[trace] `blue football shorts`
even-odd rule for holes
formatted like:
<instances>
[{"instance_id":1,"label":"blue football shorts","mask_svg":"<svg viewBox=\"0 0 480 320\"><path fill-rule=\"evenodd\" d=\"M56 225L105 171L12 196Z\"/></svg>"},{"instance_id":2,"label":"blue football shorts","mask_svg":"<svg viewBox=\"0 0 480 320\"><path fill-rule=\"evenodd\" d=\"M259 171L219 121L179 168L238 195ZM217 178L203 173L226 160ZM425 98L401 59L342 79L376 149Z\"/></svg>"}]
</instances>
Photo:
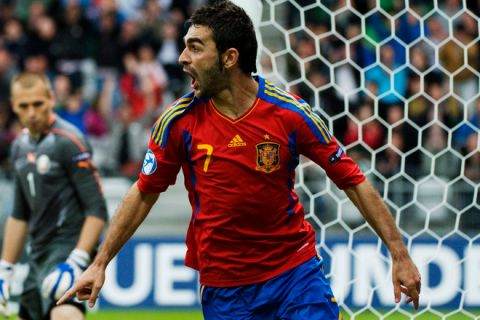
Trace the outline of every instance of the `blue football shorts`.
<instances>
[{"instance_id":1,"label":"blue football shorts","mask_svg":"<svg viewBox=\"0 0 480 320\"><path fill-rule=\"evenodd\" d=\"M322 260L315 256L306 262L269 280L261 283L243 286L222 288L201 286L200 293L203 312L205 320L337 320L341 318L338 306L329 284L324 275L322 268Z\"/></svg>"}]
</instances>

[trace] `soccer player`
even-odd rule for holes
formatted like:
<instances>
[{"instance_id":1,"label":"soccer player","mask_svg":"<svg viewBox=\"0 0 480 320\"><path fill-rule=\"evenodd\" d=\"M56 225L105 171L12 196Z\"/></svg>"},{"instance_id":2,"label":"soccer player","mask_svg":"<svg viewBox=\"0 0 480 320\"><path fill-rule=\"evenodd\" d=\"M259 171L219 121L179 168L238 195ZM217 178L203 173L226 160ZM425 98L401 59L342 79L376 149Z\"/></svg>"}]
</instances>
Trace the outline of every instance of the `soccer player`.
<instances>
[{"instance_id":1,"label":"soccer player","mask_svg":"<svg viewBox=\"0 0 480 320\"><path fill-rule=\"evenodd\" d=\"M65 305L58 306L54 303L71 287L72 277L78 276L89 264L107 220L106 204L99 183L97 172L91 160L91 150L85 139L77 129L57 116L53 113L54 97L49 81L45 75L33 73L22 73L13 79L11 86L11 102L14 110L25 129L12 145L12 164L14 172L15 195L13 212L7 221L5 229L2 256L0 263L0 312L7 314L8 285L15 264L22 253L27 235L29 239L29 271L20 300L19 319L36 320L47 319L58 320L67 319L71 320L84 319L85 303L72 298Z\"/></svg>"},{"instance_id":2,"label":"soccer player","mask_svg":"<svg viewBox=\"0 0 480 320\"><path fill-rule=\"evenodd\" d=\"M230 2L220 2L197 10L191 17L188 31L184 39L186 47L179 58L184 70L192 79L192 92L177 100L159 119L154 127L140 177L124 198L100 251L94 261L59 303L75 295L93 306L104 282L106 266L147 215L160 193L174 183L180 167L184 172L192 210L192 216L187 235L186 265L200 271L201 301L205 319L339 319L339 308L322 270L322 259L316 254L314 229L304 218L304 210L294 190L294 174L302 153L323 167L330 179L343 189L383 240L392 255L394 295L395 301L399 303L402 291L418 309L420 286L420 275L409 255L388 209L357 166L341 149L322 121L303 100L277 87L260 76L254 76L257 46L252 22L243 10Z\"/></svg>"}]
</instances>

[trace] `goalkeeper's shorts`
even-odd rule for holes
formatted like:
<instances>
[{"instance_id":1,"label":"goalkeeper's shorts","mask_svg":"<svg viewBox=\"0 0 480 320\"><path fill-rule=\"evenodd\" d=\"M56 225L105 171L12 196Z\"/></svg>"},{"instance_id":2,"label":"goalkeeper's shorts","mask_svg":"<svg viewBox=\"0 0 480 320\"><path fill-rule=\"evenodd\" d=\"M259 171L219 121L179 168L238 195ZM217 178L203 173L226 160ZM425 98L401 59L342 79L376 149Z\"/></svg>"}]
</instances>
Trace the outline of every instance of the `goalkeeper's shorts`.
<instances>
[{"instance_id":1,"label":"goalkeeper's shorts","mask_svg":"<svg viewBox=\"0 0 480 320\"><path fill-rule=\"evenodd\" d=\"M240 320L244 319L267 320L277 319L288 320L338 320L340 316L338 305L334 297L330 286L323 273L321 259L314 257L308 261L270 280L257 284L235 287L221 288L201 286L201 302L205 320Z\"/></svg>"}]
</instances>

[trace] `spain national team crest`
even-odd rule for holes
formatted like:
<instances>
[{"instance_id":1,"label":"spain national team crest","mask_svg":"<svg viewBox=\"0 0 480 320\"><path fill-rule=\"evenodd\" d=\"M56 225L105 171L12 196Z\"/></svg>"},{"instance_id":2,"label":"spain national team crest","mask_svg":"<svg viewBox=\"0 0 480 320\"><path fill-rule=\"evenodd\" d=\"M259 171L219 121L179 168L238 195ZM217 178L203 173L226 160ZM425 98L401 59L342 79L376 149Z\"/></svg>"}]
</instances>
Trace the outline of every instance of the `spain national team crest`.
<instances>
[{"instance_id":1,"label":"spain national team crest","mask_svg":"<svg viewBox=\"0 0 480 320\"><path fill-rule=\"evenodd\" d=\"M270 173L279 169L280 167L280 152L279 154L280 145L276 143L270 142L264 142L256 145L257 151L257 163L256 170L260 170L267 173Z\"/></svg>"}]
</instances>

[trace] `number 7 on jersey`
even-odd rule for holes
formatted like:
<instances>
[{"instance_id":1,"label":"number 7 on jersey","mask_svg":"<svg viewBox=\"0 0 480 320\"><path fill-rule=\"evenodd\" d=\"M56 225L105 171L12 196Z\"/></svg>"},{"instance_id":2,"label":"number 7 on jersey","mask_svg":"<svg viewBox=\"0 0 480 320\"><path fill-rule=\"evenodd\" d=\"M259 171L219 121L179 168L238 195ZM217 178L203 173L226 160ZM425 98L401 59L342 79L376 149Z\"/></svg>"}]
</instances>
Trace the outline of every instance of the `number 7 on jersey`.
<instances>
[{"instance_id":1,"label":"number 7 on jersey","mask_svg":"<svg viewBox=\"0 0 480 320\"><path fill-rule=\"evenodd\" d=\"M201 144L197 145L197 147L198 150L206 150L206 158L204 164L203 171L206 173L208 171L208 167L211 160L211 158L213 151L213 146L209 144Z\"/></svg>"}]
</instances>

